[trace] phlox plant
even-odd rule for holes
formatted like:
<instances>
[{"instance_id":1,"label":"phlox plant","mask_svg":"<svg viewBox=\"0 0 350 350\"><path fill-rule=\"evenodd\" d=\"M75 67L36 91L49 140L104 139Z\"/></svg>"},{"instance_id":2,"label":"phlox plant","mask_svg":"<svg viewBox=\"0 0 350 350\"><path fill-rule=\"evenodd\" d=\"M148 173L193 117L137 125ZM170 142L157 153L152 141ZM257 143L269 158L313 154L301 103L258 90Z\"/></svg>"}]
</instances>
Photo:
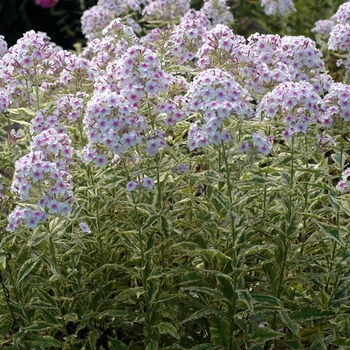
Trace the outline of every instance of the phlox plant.
<instances>
[{"instance_id":1,"label":"phlox plant","mask_svg":"<svg viewBox=\"0 0 350 350\"><path fill-rule=\"evenodd\" d=\"M350 307L349 248L350 186L349 154L350 89L346 75L336 81L329 57L339 61L339 70L348 71L348 38L346 32L350 19L350 3L344 3L327 23L314 23L318 44L307 36L256 33L246 37L233 31L235 14L223 0L209 0L196 9L187 1L100 0L83 14L81 27L88 43L73 53L54 44L44 32L28 31L10 48L0 36L0 229L0 346L4 349L93 349L175 350L224 349L342 349L350 346ZM268 15L294 16L299 10L297 1L260 1Z\"/></svg>"}]
</instances>

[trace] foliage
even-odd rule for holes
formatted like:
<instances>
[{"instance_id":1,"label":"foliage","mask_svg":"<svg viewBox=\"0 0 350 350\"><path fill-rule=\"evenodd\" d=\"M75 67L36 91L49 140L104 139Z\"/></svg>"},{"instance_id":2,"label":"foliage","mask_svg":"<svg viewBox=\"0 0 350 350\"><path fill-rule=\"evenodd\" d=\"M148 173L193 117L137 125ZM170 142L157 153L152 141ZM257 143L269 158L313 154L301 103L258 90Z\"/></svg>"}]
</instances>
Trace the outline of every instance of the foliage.
<instances>
[{"instance_id":1,"label":"foliage","mask_svg":"<svg viewBox=\"0 0 350 350\"><path fill-rule=\"evenodd\" d=\"M263 21L261 8L250 15L262 31L275 30L280 24L286 36L257 34L245 38L217 20L231 22L225 3L215 1L186 14L186 3L168 1L166 11L152 8L122 8L119 19L109 21L112 13L103 8L94 8L85 14L83 27L87 36L87 45L74 53L57 47L45 34L29 31L8 50L0 37L0 126L0 229L0 346L5 349L256 349L333 349L349 347L349 186L349 152L350 88L347 84L346 64L341 68L334 64L337 58L345 59L347 51L334 52L328 49L326 36L316 35L324 57L311 38L291 35L303 34L320 13L295 0L296 13L276 24L276 17ZM244 12L259 6L256 1L247 1L246 8L238 1L231 5L235 18L246 18ZM327 13L336 2L313 2ZM104 29L96 19L104 10L108 21ZM137 21L141 23L140 40L126 23L137 29ZM335 83L327 71L344 80ZM298 32L298 21L303 22L304 31Z\"/></svg>"}]
</instances>

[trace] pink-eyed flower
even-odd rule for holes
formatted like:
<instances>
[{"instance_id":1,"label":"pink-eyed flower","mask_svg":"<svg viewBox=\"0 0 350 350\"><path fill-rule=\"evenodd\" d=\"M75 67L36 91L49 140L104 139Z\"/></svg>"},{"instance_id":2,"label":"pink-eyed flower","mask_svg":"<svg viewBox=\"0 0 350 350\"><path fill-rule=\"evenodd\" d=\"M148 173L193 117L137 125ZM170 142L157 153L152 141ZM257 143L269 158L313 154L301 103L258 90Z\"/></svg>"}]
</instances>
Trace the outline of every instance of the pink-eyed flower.
<instances>
[{"instance_id":1,"label":"pink-eyed flower","mask_svg":"<svg viewBox=\"0 0 350 350\"><path fill-rule=\"evenodd\" d=\"M91 232L91 230L87 223L83 220L79 223L79 227L82 232L82 233L86 234L90 234Z\"/></svg>"},{"instance_id":2,"label":"pink-eyed flower","mask_svg":"<svg viewBox=\"0 0 350 350\"><path fill-rule=\"evenodd\" d=\"M142 186L149 189L150 190L152 190L154 186L154 182L152 178L146 176L146 177L143 178Z\"/></svg>"},{"instance_id":3,"label":"pink-eyed flower","mask_svg":"<svg viewBox=\"0 0 350 350\"><path fill-rule=\"evenodd\" d=\"M24 208L17 206L13 210L8 217L8 224L6 230L10 232L15 232L19 226L25 226L30 229L35 229L39 223L47 221L47 215L45 211L39 210L34 210L26 207Z\"/></svg>"},{"instance_id":4,"label":"pink-eyed flower","mask_svg":"<svg viewBox=\"0 0 350 350\"><path fill-rule=\"evenodd\" d=\"M178 174L184 174L188 172L190 168L189 164L187 163L179 163L181 164L177 164L173 169L174 172Z\"/></svg>"},{"instance_id":5,"label":"pink-eyed flower","mask_svg":"<svg viewBox=\"0 0 350 350\"><path fill-rule=\"evenodd\" d=\"M137 187L137 183L134 181L129 181L126 186L126 190L129 192L134 191Z\"/></svg>"},{"instance_id":6,"label":"pink-eyed flower","mask_svg":"<svg viewBox=\"0 0 350 350\"><path fill-rule=\"evenodd\" d=\"M257 148L258 152L259 152L266 156L267 155L269 154L272 148L272 144L267 136L265 135L261 132L256 132L252 134L253 145L254 144Z\"/></svg>"}]
</instances>

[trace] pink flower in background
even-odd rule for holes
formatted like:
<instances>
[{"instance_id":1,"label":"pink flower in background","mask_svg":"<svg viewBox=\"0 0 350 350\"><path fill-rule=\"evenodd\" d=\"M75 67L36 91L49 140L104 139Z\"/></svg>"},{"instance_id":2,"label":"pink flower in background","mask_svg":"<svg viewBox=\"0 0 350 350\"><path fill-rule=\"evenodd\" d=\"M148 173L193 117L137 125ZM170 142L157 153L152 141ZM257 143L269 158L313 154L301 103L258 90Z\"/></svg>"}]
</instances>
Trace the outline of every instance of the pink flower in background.
<instances>
[{"instance_id":1,"label":"pink flower in background","mask_svg":"<svg viewBox=\"0 0 350 350\"><path fill-rule=\"evenodd\" d=\"M40 6L44 8L50 8L54 7L56 3L58 3L59 0L35 0L35 4Z\"/></svg>"}]
</instances>

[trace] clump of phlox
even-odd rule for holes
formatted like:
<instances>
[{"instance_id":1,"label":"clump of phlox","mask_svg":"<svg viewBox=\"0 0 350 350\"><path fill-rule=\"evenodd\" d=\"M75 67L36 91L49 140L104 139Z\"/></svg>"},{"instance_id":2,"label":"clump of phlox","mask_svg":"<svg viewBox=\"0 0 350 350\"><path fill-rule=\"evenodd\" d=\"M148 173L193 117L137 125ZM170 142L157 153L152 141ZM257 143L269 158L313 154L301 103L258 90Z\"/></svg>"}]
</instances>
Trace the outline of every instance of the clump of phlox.
<instances>
[{"instance_id":1,"label":"clump of phlox","mask_svg":"<svg viewBox=\"0 0 350 350\"><path fill-rule=\"evenodd\" d=\"M50 128L33 137L30 148L30 152L42 152L46 160L56 164L59 170L67 171L69 170L69 166L73 161L74 148L71 145L71 141L67 134L63 132L58 132L55 128Z\"/></svg>"},{"instance_id":2,"label":"clump of phlox","mask_svg":"<svg viewBox=\"0 0 350 350\"><path fill-rule=\"evenodd\" d=\"M208 30L212 29L212 24L209 19L205 14L204 12L195 10L193 9L191 9L185 13L181 20L182 21L194 20L199 21L202 27L207 29Z\"/></svg>"},{"instance_id":3,"label":"clump of phlox","mask_svg":"<svg viewBox=\"0 0 350 350\"><path fill-rule=\"evenodd\" d=\"M54 129L49 129L33 138L31 146L32 151L15 162L15 173L11 188L16 198L22 202L22 206L17 206L13 212L9 214L7 230L13 232L20 226L24 225L28 228L36 228L40 222L45 222L50 215L68 216L72 209L71 205L74 200L72 178L68 171L68 166L72 161L73 149L70 145L70 140L66 134L60 134Z\"/></svg>"},{"instance_id":4,"label":"clump of phlox","mask_svg":"<svg viewBox=\"0 0 350 350\"><path fill-rule=\"evenodd\" d=\"M247 46L238 51L236 55L239 64L234 74L244 87L255 96L261 96L276 87L279 83L287 81L298 81L314 79L315 76L319 76L325 69L322 59L322 54L316 47L315 42L310 39L303 36L286 36L282 38L277 35L261 35L257 33L249 37Z\"/></svg>"},{"instance_id":5,"label":"clump of phlox","mask_svg":"<svg viewBox=\"0 0 350 350\"><path fill-rule=\"evenodd\" d=\"M252 135L252 139L253 145L258 149L256 150L266 156L267 155L271 152L273 144L272 145L271 138L267 136L262 132L254 132Z\"/></svg>"},{"instance_id":6,"label":"clump of phlox","mask_svg":"<svg viewBox=\"0 0 350 350\"><path fill-rule=\"evenodd\" d=\"M102 38L103 36L102 30L113 20L132 11L140 12L141 8L140 5L145 1L133 0L99 0L96 5L90 8L84 12L81 18L81 24L82 32L85 36L87 40L91 40L95 38ZM138 29L139 27L133 19L126 20Z\"/></svg>"},{"instance_id":7,"label":"clump of phlox","mask_svg":"<svg viewBox=\"0 0 350 350\"><path fill-rule=\"evenodd\" d=\"M96 92L87 104L86 113L83 120L85 132L88 138L88 143L83 152L84 161L89 162L95 160L97 165L101 166L105 165L107 161L108 151L113 153L119 155L124 151L141 143L142 137L145 133L147 129L147 124L145 118L138 113L137 108L133 107L129 102L114 92L107 90L103 92Z\"/></svg>"},{"instance_id":8,"label":"clump of phlox","mask_svg":"<svg viewBox=\"0 0 350 350\"><path fill-rule=\"evenodd\" d=\"M296 10L294 4L292 0L261 0L261 5L264 9L264 12L268 15L279 15L283 16L287 15L291 12Z\"/></svg>"},{"instance_id":9,"label":"clump of phlox","mask_svg":"<svg viewBox=\"0 0 350 350\"><path fill-rule=\"evenodd\" d=\"M307 129L310 125L318 122L318 117L321 112L321 107L322 101L318 94L314 90L312 85L304 80L300 82L285 82L280 84L273 90L264 96L257 108L257 115L261 118L265 117L270 120L277 119L281 121L285 124L286 128L283 132L283 136L286 140L296 133L306 133Z\"/></svg>"},{"instance_id":10,"label":"clump of phlox","mask_svg":"<svg viewBox=\"0 0 350 350\"><path fill-rule=\"evenodd\" d=\"M319 20L315 22L315 26L311 29L312 32L326 37L330 37L329 36L333 28L336 24L336 21L331 18L330 19L320 20Z\"/></svg>"},{"instance_id":11,"label":"clump of phlox","mask_svg":"<svg viewBox=\"0 0 350 350\"><path fill-rule=\"evenodd\" d=\"M150 50L141 46L137 45L129 48L120 60L119 60L111 67L113 75L119 89L119 94L133 106L139 106L141 101L145 97L151 97L167 91L168 87L168 81L165 73L162 69L158 56Z\"/></svg>"},{"instance_id":12,"label":"clump of phlox","mask_svg":"<svg viewBox=\"0 0 350 350\"><path fill-rule=\"evenodd\" d=\"M109 63L121 57L127 50L130 47L138 44L139 40L132 29L132 28L121 23L119 19L114 19L102 30L103 38L96 38L88 42L81 55L89 60L91 69L93 71L96 78L102 74L102 72L106 70Z\"/></svg>"},{"instance_id":13,"label":"clump of phlox","mask_svg":"<svg viewBox=\"0 0 350 350\"><path fill-rule=\"evenodd\" d=\"M203 7L199 10L204 13L209 20L210 20L213 26L220 24L229 25L233 23L234 19L229 7L227 5L225 0L205 0Z\"/></svg>"},{"instance_id":14,"label":"clump of phlox","mask_svg":"<svg viewBox=\"0 0 350 350\"><path fill-rule=\"evenodd\" d=\"M196 54L197 62L197 66L202 69L227 67L231 71L236 67L238 67L238 58L240 55L240 51L246 43L245 37L234 34L230 28L225 25L219 24L212 29L206 32L203 37L201 45Z\"/></svg>"},{"instance_id":15,"label":"clump of phlox","mask_svg":"<svg viewBox=\"0 0 350 350\"><path fill-rule=\"evenodd\" d=\"M102 38L102 31L115 17L114 11L110 10L98 5L96 5L86 10L85 10L81 18L81 26L82 32L87 40L91 40L95 38Z\"/></svg>"},{"instance_id":16,"label":"clump of phlox","mask_svg":"<svg viewBox=\"0 0 350 350\"><path fill-rule=\"evenodd\" d=\"M154 0L148 2L142 12L143 17L144 15L144 20L171 20L182 17L185 13L189 11L190 7L190 0Z\"/></svg>"},{"instance_id":17,"label":"clump of phlox","mask_svg":"<svg viewBox=\"0 0 350 350\"><path fill-rule=\"evenodd\" d=\"M253 111L249 103L250 97L247 91L243 88L226 72L219 69L209 69L198 74L190 85L187 93L184 98L186 102L185 111L187 115L193 115L201 118L191 124L188 139L188 146L190 150L208 145L209 143L218 144L222 141L230 141L230 136L228 131L224 130L224 122L232 116L240 118L253 117Z\"/></svg>"},{"instance_id":18,"label":"clump of phlox","mask_svg":"<svg viewBox=\"0 0 350 350\"><path fill-rule=\"evenodd\" d=\"M335 119L339 119L345 122L350 122L350 86L342 83L334 83L329 90L328 94L326 94L323 100L324 106L324 111L320 118L321 122L324 127L331 127Z\"/></svg>"},{"instance_id":19,"label":"clump of phlox","mask_svg":"<svg viewBox=\"0 0 350 350\"><path fill-rule=\"evenodd\" d=\"M337 61L338 66L344 64L345 69L350 69L350 16L350 3L348 2L341 5L338 10L334 16L337 22L337 23L332 29L329 36L328 43L328 47L330 50L339 52L345 54L346 56L345 60L341 59Z\"/></svg>"},{"instance_id":20,"label":"clump of phlox","mask_svg":"<svg viewBox=\"0 0 350 350\"><path fill-rule=\"evenodd\" d=\"M50 38L44 33L37 33L32 30L25 33L17 42L17 43L8 49L1 59L0 74L0 87L6 91L6 95L11 108L22 107L37 107L37 101L35 95L35 86L42 81L55 81L58 77L53 75L52 68L54 59L56 52L60 49L50 42Z\"/></svg>"},{"instance_id":21,"label":"clump of phlox","mask_svg":"<svg viewBox=\"0 0 350 350\"><path fill-rule=\"evenodd\" d=\"M172 63L182 65L187 64L191 64L191 61L194 60L196 53L198 49L201 45L206 29L202 25L200 21L196 20L183 20L173 31L166 45L169 48L166 57L169 57Z\"/></svg>"}]
</instances>

